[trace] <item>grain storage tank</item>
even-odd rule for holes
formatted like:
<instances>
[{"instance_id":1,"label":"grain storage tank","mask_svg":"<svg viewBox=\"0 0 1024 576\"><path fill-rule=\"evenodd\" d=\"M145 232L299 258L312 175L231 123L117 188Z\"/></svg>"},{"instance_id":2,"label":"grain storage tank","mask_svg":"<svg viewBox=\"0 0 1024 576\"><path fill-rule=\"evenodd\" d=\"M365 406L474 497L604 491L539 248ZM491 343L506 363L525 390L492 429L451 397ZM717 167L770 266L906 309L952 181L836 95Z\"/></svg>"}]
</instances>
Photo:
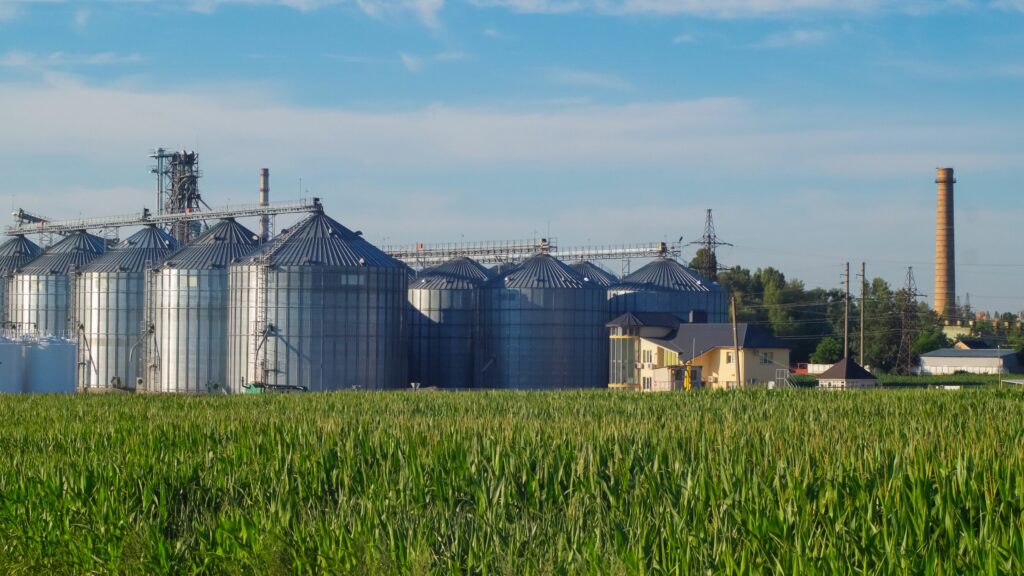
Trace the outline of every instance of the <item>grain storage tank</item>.
<instances>
[{"instance_id":1,"label":"grain storage tank","mask_svg":"<svg viewBox=\"0 0 1024 576\"><path fill-rule=\"evenodd\" d=\"M696 272L669 258L658 258L622 279L620 283L609 290L611 319L627 312L662 312L674 314L684 320L689 320L691 312L695 312L694 321L727 322L726 292L716 282L705 279Z\"/></svg>"},{"instance_id":2,"label":"grain storage tank","mask_svg":"<svg viewBox=\"0 0 1024 576\"><path fill-rule=\"evenodd\" d=\"M220 221L199 238L169 257L154 273L149 285L150 316L153 321L153 337L147 343L146 386L148 391L196 393L222 390L227 381L228 266L253 252L258 246L257 235L232 219Z\"/></svg>"},{"instance_id":3,"label":"grain storage tank","mask_svg":"<svg viewBox=\"0 0 1024 576\"><path fill-rule=\"evenodd\" d=\"M74 332L71 317L71 283L68 274L83 267L105 251L106 245L104 240L83 230L72 233L56 244L44 251L42 255L23 267L8 280L7 304L8 312L7 321L11 327L25 333L33 332L44 335L67 335Z\"/></svg>"},{"instance_id":4,"label":"grain storage tank","mask_svg":"<svg viewBox=\"0 0 1024 576\"><path fill-rule=\"evenodd\" d=\"M406 266L364 240L361 234L350 230L318 211L279 236L256 254L229 268L228 388L237 393L247 385L300 386L315 392L351 388L378 389L408 387L408 340L405 317L408 281Z\"/></svg>"},{"instance_id":5,"label":"grain storage tank","mask_svg":"<svg viewBox=\"0 0 1024 576\"><path fill-rule=\"evenodd\" d=\"M78 386L81 391L113 388L136 389L136 378L142 376L143 360L150 322L144 313L147 274L168 256L176 247L176 241L168 233L150 224L120 243L116 247L85 265L74 278L74 312L78 325Z\"/></svg>"},{"instance_id":6,"label":"grain storage tank","mask_svg":"<svg viewBox=\"0 0 1024 576\"><path fill-rule=\"evenodd\" d=\"M21 393L23 390L23 374L24 376L22 353L22 348L17 342L1 337L0 338L0 393Z\"/></svg>"},{"instance_id":7,"label":"grain storage tank","mask_svg":"<svg viewBox=\"0 0 1024 576\"><path fill-rule=\"evenodd\" d=\"M410 284L408 292L410 307L409 333L411 350L409 379L425 387L468 388L473 387L473 370L475 346L477 342L480 286L493 276L488 269L469 258L458 258L424 271Z\"/></svg>"},{"instance_id":8,"label":"grain storage tank","mask_svg":"<svg viewBox=\"0 0 1024 576\"><path fill-rule=\"evenodd\" d=\"M545 252L525 260L521 265L486 283L481 294L481 349L476 369L480 384L485 387L527 389L606 387L608 340L605 326L608 314L606 289L595 282L588 281L577 271Z\"/></svg>"},{"instance_id":9,"label":"grain storage tank","mask_svg":"<svg viewBox=\"0 0 1024 576\"><path fill-rule=\"evenodd\" d=\"M572 268L584 276L584 279L607 288L618 283L619 279L615 275L594 263L589 261L582 261L571 264Z\"/></svg>"},{"instance_id":10,"label":"grain storage tank","mask_svg":"<svg viewBox=\"0 0 1024 576\"><path fill-rule=\"evenodd\" d=\"M6 303L7 282L9 277L41 254L39 246L29 240L23 235L17 235L0 245L0 321L5 328L7 320L6 315L7 310Z\"/></svg>"},{"instance_id":11,"label":"grain storage tank","mask_svg":"<svg viewBox=\"0 0 1024 576\"><path fill-rule=\"evenodd\" d=\"M75 368L77 349L77 342L70 339L54 337L25 337L19 342L23 349L24 375L24 393L56 393L69 394L75 392L76 380Z\"/></svg>"}]
</instances>

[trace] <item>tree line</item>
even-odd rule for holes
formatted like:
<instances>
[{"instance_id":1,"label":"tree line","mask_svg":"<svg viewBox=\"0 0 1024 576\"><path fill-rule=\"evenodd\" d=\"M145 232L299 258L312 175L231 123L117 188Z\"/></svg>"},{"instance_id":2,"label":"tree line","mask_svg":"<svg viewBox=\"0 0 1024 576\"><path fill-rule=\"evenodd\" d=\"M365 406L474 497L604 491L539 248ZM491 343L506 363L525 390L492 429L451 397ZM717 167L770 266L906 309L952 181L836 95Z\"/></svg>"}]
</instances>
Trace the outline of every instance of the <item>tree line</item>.
<instances>
[{"instance_id":1,"label":"tree line","mask_svg":"<svg viewBox=\"0 0 1024 576\"><path fill-rule=\"evenodd\" d=\"M717 281L736 301L738 321L765 328L792 347L791 360L797 362L834 363L843 357L844 293L841 289L807 288L800 279L786 277L780 270L770 267L751 270L737 266L719 271ZM954 345L943 333L943 322L928 305L903 288L894 288L882 278L874 278L867 283L864 299L864 364L887 373L908 373L923 353ZM1017 322L1000 322L976 323L975 334L1024 350L1024 336ZM860 284L851 287L849 321L849 338L850 356L857 361L860 357ZM703 261L699 250L691 265L695 266Z\"/></svg>"}]
</instances>

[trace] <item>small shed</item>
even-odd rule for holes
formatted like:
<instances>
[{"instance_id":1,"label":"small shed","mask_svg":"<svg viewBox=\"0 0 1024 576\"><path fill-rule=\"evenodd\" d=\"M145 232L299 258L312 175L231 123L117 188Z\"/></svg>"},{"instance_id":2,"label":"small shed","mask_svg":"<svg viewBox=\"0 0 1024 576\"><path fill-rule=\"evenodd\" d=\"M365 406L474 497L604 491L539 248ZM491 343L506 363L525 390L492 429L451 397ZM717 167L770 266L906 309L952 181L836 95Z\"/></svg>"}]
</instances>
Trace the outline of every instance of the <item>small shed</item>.
<instances>
[{"instance_id":1,"label":"small shed","mask_svg":"<svg viewBox=\"0 0 1024 576\"><path fill-rule=\"evenodd\" d=\"M874 386L877 384L877 378L865 369L849 358L844 358L819 375L819 387L830 389L854 388Z\"/></svg>"},{"instance_id":2,"label":"small shed","mask_svg":"<svg viewBox=\"0 0 1024 576\"><path fill-rule=\"evenodd\" d=\"M1004 349L965 349L947 348L926 353L921 356L920 367L920 375L943 375L959 373L990 374L1009 373L1017 373L1021 368L1016 351Z\"/></svg>"}]
</instances>

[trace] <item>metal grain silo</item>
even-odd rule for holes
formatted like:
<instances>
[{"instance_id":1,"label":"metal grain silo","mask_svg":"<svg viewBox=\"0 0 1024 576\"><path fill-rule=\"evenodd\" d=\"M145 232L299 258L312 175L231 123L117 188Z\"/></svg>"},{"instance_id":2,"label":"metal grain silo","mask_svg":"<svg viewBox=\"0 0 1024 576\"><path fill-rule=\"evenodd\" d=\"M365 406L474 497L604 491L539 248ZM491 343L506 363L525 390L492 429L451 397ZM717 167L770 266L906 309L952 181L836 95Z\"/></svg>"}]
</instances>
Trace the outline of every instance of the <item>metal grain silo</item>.
<instances>
[{"instance_id":1,"label":"metal grain silo","mask_svg":"<svg viewBox=\"0 0 1024 576\"><path fill-rule=\"evenodd\" d=\"M256 251L258 241L254 233L232 219L218 222L201 237L170 256L154 273L149 285L149 300L153 337L147 342L146 390L157 392L203 393L223 390L227 384L228 316L228 266Z\"/></svg>"},{"instance_id":2,"label":"metal grain silo","mask_svg":"<svg viewBox=\"0 0 1024 576\"><path fill-rule=\"evenodd\" d=\"M29 240L22 235L17 235L0 245L0 320L3 326L7 327L7 311L6 302L7 282L10 276L39 256L42 251L39 246Z\"/></svg>"},{"instance_id":3,"label":"metal grain silo","mask_svg":"<svg viewBox=\"0 0 1024 576\"><path fill-rule=\"evenodd\" d=\"M581 261L571 264L571 267L582 275L584 279L607 288L616 284L620 281L615 275L594 263L589 261Z\"/></svg>"},{"instance_id":4,"label":"metal grain silo","mask_svg":"<svg viewBox=\"0 0 1024 576\"><path fill-rule=\"evenodd\" d=\"M548 254L539 254L528 259L519 266L485 284L481 294L481 349L476 368L480 384L485 387L525 389L584 388L606 386L608 339L605 326L608 314L606 288L587 280L575 270Z\"/></svg>"},{"instance_id":5,"label":"metal grain silo","mask_svg":"<svg viewBox=\"0 0 1024 576\"><path fill-rule=\"evenodd\" d=\"M424 271L409 285L408 298L410 305L409 334L411 351L409 380L425 387L468 388L473 386L473 371L475 347L477 342L480 290L481 285L492 277L491 271L469 258L458 258Z\"/></svg>"},{"instance_id":6,"label":"metal grain silo","mask_svg":"<svg viewBox=\"0 0 1024 576\"><path fill-rule=\"evenodd\" d=\"M45 335L68 335L74 332L71 315L71 284L69 274L80 269L106 251L106 244L103 239L83 231L72 233L56 244L44 251L42 255L23 267L8 280L7 302L8 324L20 332L35 332Z\"/></svg>"},{"instance_id":7,"label":"metal grain silo","mask_svg":"<svg viewBox=\"0 0 1024 576\"><path fill-rule=\"evenodd\" d=\"M77 379L78 389L82 391L113 388L136 389L136 379L143 375L145 343L149 330L149 323L145 317L147 274L176 249L176 242L169 234L151 224L129 237L112 249L81 268L74 278L74 313L77 323L79 345Z\"/></svg>"},{"instance_id":8,"label":"metal grain silo","mask_svg":"<svg viewBox=\"0 0 1024 576\"><path fill-rule=\"evenodd\" d=\"M690 312L696 312L695 320L700 319L702 310L706 315L706 321L715 323L727 321L727 300L725 291L716 282L705 279L696 272L669 258L658 258L622 279L619 284L609 289L611 319L627 312L662 312L674 314L685 320L690 319Z\"/></svg>"},{"instance_id":9,"label":"metal grain silo","mask_svg":"<svg viewBox=\"0 0 1024 576\"><path fill-rule=\"evenodd\" d=\"M229 345L228 388L237 393L247 385L300 386L315 392L349 388L382 389L408 386L408 340L405 315L408 282L406 266L367 242L363 237L318 211L277 238L257 253L229 269Z\"/></svg>"}]
</instances>

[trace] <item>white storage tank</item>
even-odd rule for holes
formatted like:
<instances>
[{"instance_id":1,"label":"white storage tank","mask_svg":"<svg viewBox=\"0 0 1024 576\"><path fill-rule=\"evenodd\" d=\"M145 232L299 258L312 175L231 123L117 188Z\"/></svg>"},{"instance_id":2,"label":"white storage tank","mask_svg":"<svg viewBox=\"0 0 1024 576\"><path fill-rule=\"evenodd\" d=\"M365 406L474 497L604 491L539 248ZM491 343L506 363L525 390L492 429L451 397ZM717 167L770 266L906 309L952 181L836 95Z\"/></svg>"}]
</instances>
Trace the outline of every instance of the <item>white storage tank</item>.
<instances>
[{"instance_id":1,"label":"white storage tank","mask_svg":"<svg viewBox=\"0 0 1024 576\"><path fill-rule=\"evenodd\" d=\"M58 338L39 338L22 340L25 381L23 389L24 393L64 393L69 394L75 392L77 343L73 340Z\"/></svg>"},{"instance_id":2,"label":"white storage tank","mask_svg":"<svg viewBox=\"0 0 1024 576\"><path fill-rule=\"evenodd\" d=\"M0 338L0 393L5 393L10 394L21 393L23 389L23 371L22 348L17 342Z\"/></svg>"}]
</instances>

